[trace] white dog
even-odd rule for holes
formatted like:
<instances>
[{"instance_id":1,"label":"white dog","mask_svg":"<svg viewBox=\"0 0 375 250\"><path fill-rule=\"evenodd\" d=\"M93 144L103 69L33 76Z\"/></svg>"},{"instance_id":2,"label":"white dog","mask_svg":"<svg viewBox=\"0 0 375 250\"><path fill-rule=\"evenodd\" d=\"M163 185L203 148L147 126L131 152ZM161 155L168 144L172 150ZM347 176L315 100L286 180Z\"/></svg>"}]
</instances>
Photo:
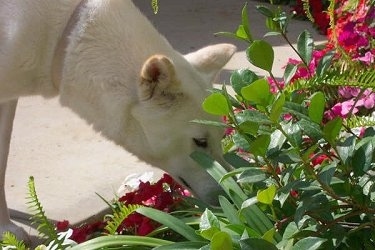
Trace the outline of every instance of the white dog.
<instances>
[{"instance_id":1,"label":"white dog","mask_svg":"<svg viewBox=\"0 0 375 250\"><path fill-rule=\"evenodd\" d=\"M203 150L217 158L221 155L220 141L222 132L216 129L189 123L192 119L213 119L202 111L201 104L215 75L227 62L235 52L235 46L228 44L221 44L207 47L184 56L175 51L171 46L154 28L133 4L131 0L0 0L0 209L0 233L9 230L19 235L24 233L10 221L5 198L4 180L13 120L18 97L29 95L40 95L47 97L59 95L62 105L69 107L104 135L145 161L168 172L178 180L189 188L199 197L209 202L217 198L218 186L210 176L190 159L189 154L195 150Z\"/></svg>"}]
</instances>

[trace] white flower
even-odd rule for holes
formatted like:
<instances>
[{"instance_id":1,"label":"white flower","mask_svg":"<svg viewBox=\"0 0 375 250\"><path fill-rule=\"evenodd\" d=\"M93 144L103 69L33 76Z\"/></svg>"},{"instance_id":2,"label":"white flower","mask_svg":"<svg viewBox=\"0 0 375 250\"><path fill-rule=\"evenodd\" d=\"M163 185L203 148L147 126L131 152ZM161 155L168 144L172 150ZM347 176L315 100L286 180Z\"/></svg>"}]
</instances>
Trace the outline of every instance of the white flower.
<instances>
[{"instance_id":1,"label":"white flower","mask_svg":"<svg viewBox=\"0 0 375 250\"><path fill-rule=\"evenodd\" d=\"M58 240L63 240L62 246L73 246L78 244L74 241L69 239L72 235L73 234L73 230L71 229L66 230L68 231L58 233ZM55 241L51 241L48 246L42 245L40 245L34 249L37 250L57 250L58 248L58 246L53 244L55 244Z\"/></svg>"},{"instance_id":2,"label":"white flower","mask_svg":"<svg viewBox=\"0 0 375 250\"><path fill-rule=\"evenodd\" d=\"M128 175L123 182L117 192L118 196L121 197L126 194L126 193L131 192L137 189L141 181L143 182L147 182L148 181L152 182L154 175L154 173L152 172L145 172L143 173L136 173Z\"/></svg>"}]
</instances>

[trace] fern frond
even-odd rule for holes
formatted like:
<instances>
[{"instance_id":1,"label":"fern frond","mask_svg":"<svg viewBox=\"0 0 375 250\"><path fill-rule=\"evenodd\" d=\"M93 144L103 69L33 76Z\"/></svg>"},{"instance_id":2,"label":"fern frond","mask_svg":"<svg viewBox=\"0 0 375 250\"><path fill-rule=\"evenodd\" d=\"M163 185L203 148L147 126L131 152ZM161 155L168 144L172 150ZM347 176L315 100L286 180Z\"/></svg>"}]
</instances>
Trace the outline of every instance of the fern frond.
<instances>
[{"instance_id":1,"label":"fern frond","mask_svg":"<svg viewBox=\"0 0 375 250\"><path fill-rule=\"evenodd\" d=\"M303 8L303 9L305 12L307 18L313 23L315 22L315 21L311 13L310 8L309 0L302 0Z\"/></svg>"},{"instance_id":2,"label":"fern frond","mask_svg":"<svg viewBox=\"0 0 375 250\"><path fill-rule=\"evenodd\" d=\"M114 211L113 215L109 218L111 218L107 223L106 227L105 228L108 232L108 234L112 235L116 234L117 231L119 227L125 219L139 208L143 206L139 205L126 205L120 202L118 202L117 207L117 211Z\"/></svg>"},{"instance_id":3,"label":"fern frond","mask_svg":"<svg viewBox=\"0 0 375 250\"><path fill-rule=\"evenodd\" d=\"M365 127L375 127L375 118L370 116L355 116L345 119L344 120L346 127L350 128Z\"/></svg>"},{"instance_id":4,"label":"fern frond","mask_svg":"<svg viewBox=\"0 0 375 250\"><path fill-rule=\"evenodd\" d=\"M368 88L375 89L375 68L367 68L369 69L359 71L354 69L350 70L342 71L344 72L336 73L330 80L329 78L328 84L332 85L341 86L349 86L363 88Z\"/></svg>"},{"instance_id":5,"label":"fern frond","mask_svg":"<svg viewBox=\"0 0 375 250\"><path fill-rule=\"evenodd\" d=\"M27 249L23 241L22 240L18 240L16 236L13 233L9 232L5 232L2 237L2 241L1 246L6 247L12 247L18 250L25 250Z\"/></svg>"},{"instance_id":6,"label":"fern frond","mask_svg":"<svg viewBox=\"0 0 375 250\"><path fill-rule=\"evenodd\" d=\"M152 0L152 2L151 3L154 14L157 14L159 9L158 2L158 0Z\"/></svg>"},{"instance_id":7,"label":"fern frond","mask_svg":"<svg viewBox=\"0 0 375 250\"><path fill-rule=\"evenodd\" d=\"M307 90L316 91L317 89L322 90L326 86L348 86L352 87L365 88L375 89L375 68L371 68L365 70L359 71L355 69L351 69L343 71L333 70L327 73L323 76L315 76L309 79L299 79L290 84L286 86L285 91L290 93L295 91L302 90Z\"/></svg>"},{"instance_id":8,"label":"fern frond","mask_svg":"<svg viewBox=\"0 0 375 250\"><path fill-rule=\"evenodd\" d=\"M29 205L29 208L34 215L31 218L32 224L36 224L38 225L37 229L40 235L47 237L49 241L53 241L54 245L58 245L58 249L64 249L63 244L63 239L59 239L58 235L53 224L49 221L41 204L38 197L36 192L34 178L31 176L28 183L28 195L27 199L30 200L26 203Z\"/></svg>"}]
</instances>

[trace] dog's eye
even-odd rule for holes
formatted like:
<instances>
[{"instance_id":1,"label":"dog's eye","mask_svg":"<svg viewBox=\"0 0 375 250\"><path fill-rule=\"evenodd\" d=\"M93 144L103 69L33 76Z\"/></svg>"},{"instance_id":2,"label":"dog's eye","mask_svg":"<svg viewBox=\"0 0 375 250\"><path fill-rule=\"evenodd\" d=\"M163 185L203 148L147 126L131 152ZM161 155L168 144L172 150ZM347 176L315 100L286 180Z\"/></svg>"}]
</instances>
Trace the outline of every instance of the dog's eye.
<instances>
[{"instance_id":1,"label":"dog's eye","mask_svg":"<svg viewBox=\"0 0 375 250\"><path fill-rule=\"evenodd\" d=\"M208 143L206 138L193 138L193 140L196 146L203 148L207 148L208 147Z\"/></svg>"}]
</instances>

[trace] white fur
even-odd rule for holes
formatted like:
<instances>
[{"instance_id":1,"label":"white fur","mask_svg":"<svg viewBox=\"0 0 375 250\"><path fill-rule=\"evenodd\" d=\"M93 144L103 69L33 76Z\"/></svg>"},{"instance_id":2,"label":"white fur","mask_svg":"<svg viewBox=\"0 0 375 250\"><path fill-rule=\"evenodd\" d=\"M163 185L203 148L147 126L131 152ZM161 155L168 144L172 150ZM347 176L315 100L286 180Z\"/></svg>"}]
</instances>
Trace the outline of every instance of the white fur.
<instances>
[{"instance_id":1,"label":"white fur","mask_svg":"<svg viewBox=\"0 0 375 250\"><path fill-rule=\"evenodd\" d=\"M130 0L89 0L86 7L81 10L78 21L70 33L62 66L61 82L52 82L52 64L55 50L65 27L80 0L0 0L0 176L4 177L9 146L9 141L5 139L10 136L16 103L10 101L26 95L41 95L47 97L59 95L62 105L69 107L104 135L145 161L170 173L178 180L185 182L196 195L209 202L213 202L218 186L205 172L190 159L189 154L195 150L204 150L218 158L221 154L220 139L222 131L189 123L192 119L213 119L202 111L201 104L215 75L234 53L235 47L228 44L210 46L188 55L184 56L175 51L139 11ZM6 207L4 192L4 179L0 179L0 232L12 227ZM205 138L208 142L208 148L201 148L195 145L193 138Z\"/></svg>"}]
</instances>

